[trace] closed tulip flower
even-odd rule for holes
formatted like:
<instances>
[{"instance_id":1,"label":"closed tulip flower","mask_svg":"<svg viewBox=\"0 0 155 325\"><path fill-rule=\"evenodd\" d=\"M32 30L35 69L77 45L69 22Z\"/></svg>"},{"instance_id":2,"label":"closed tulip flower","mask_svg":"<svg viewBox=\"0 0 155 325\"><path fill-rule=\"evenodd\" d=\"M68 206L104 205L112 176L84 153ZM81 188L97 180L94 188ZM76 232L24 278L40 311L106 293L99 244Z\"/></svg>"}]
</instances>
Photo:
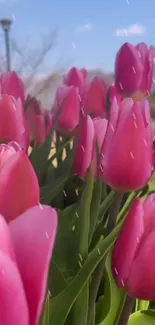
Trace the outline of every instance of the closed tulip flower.
<instances>
[{"instance_id":1,"label":"closed tulip flower","mask_svg":"<svg viewBox=\"0 0 155 325\"><path fill-rule=\"evenodd\" d=\"M18 76L16 73L17 72L11 71L13 72L5 72L0 75L0 94L7 94L13 96L16 100L19 98L21 99L22 103L23 104L24 104L25 98L24 89L24 85L22 81Z\"/></svg>"},{"instance_id":2,"label":"closed tulip flower","mask_svg":"<svg viewBox=\"0 0 155 325\"><path fill-rule=\"evenodd\" d=\"M42 310L46 292L46 287L49 267L54 245L57 227L57 215L55 210L47 206L36 206L26 211L16 219L12 221L7 225L3 216L0 214L0 228L1 232L0 241L0 268L1 272L0 281L0 319L2 325L38 325Z\"/></svg>"},{"instance_id":3,"label":"closed tulip flower","mask_svg":"<svg viewBox=\"0 0 155 325\"><path fill-rule=\"evenodd\" d=\"M0 121L1 119L0 128L0 141L8 142L13 141L17 141L25 151L27 149L29 145L29 139L27 126L24 114L24 111L22 103L20 98L17 99L17 101L14 97L7 95L0 95Z\"/></svg>"},{"instance_id":4,"label":"closed tulip flower","mask_svg":"<svg viewBox=\"0 0 155 325\"><path fill-rule=\"evenodd\" d=\"M66 87L68 86L64 86L59 88L58 88L55 99L55 102L53 107L52 112L53 117L55 117L59 111L60 109L60 113L58 118L57 127L60 132L64 134L67 134L72 132L78 126L80 118L80 102L79 98L78 91L74 86Z\"/></svg>"},{"instance_id":5,"label":"closed tulip flower","mask_svg":"<svg viewBox=\"0 0 155 325\"><path fill-rule=\"evenodd\" d=\"M129 296L137 298L143 300L155 300L155 278L154 276L155 272L153 260L154 259L155 243L155 193L147 197L143 205L139 198L135 199L130 209L126 219L123 225L119 235L114 245L112 257L112 269L113 275L117 284L119 288L123 288L127 291Z\"/></svg>"},{"instance_id":6,"label":"closed tulip flower","mask_svg":"<svg viewBox=\"0 0 155 325\"><path fill-rule=\"evenodd\" d=\"M134 103L132 99L124 99L119 107L115 98L114 99L110 111L110 112L107 130L101 151L101 156L100 167L102 179L110 186L116 190L122 192L134 191L144 187L150 179L152 171L153 141L149 104L147 100Z\"/></svg>"},{"instance_id":7,"label":"closed tulip flower","mask_svg":"<svg viewBox=\"0 0 155 325\"><path fill-rule=\"evenodd\" d=\"M107 124L107 120L105 119L95 118L97 119L92 120L90 116L87 116L87 117L83 122L79 128L79 139L76 150L75 154L74 163L73 167L75 172L83 179L87 178L89 171L90 165L93 164L94 172L94 177L96 180L98 168L97 165L97 154L96 141L98 145L98 149L100 150L103 142L106 131Z\"/></svg>"},{"instance_id":8,"label":"closed tulip flower","mask_svg":"<svg viewBox=\"0 0 155 325\"><path fill-rule=\"evenodd\" d=\"M77 88L80 96L83 97L85 89L85 87L87 83L87 71L86 69L82 69L80 70L75 67L74 67L69 70L69 71L64 77L64 84L67 86L73 86Z\"/></svg>"},{"instance_id":9,"label":"closed tulip flower","mask_svg":"<svg viewBox=\"0 0 155 325\"><path fill-rule=\"evenodd\" d=\"M12 220L18 216L26 210L31 207L38 204L40 197L38 180L36 175L30 162L28 157L25 153L20 147L18 143L12 142L6 145L4 144L0 145L0 199L0 212L5 218L8 222Z\"/></svg>"},{"instance_id":10,"label":"closed tulip flower","mask_svg":"<svg viewBox=\"0 0 155 325\"><path fill-rule=\"evenodd\" d=\"M104 81L101 78L95 77L91 82L85 95L84 106L84 111L90 114L93 118L98 117L104 118L106 115L106 100L107 90L107 86Z\"/></svg>"},{"instance_id":11,"label":"closed tulip flower","mask_svg":"<svg viewBox=\"0 0 155 325\"><path fill-rule=\"evenodd\" d=\"M115 64L115 83L117 90L121 95L123 97L132 97L136 100L139 100L145 97L147 97L150 92L152 87L153 67L153 62L155 51L153 47L148 48L145 43L141 43L135 46L129 43L125 43L120 49L117 54Z\"/></svg>"}]
</instances>

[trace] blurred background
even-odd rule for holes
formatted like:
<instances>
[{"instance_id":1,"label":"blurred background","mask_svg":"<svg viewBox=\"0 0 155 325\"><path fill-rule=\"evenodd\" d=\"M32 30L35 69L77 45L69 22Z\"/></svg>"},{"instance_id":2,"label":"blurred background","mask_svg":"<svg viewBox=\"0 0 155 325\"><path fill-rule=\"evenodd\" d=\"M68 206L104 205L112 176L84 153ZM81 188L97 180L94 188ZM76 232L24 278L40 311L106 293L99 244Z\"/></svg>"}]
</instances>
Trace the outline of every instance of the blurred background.
<instances>
[{"instance_id":1,"label":"blurred background","mask_svg":"<svg viewBox=\"0 0 155 325\"><path fill-rule=\"evenodd\" d=\"M77 1L67 0L0 0L0 17L1 21L0 36L0 72L10 69L17 71L24 81L27 91L36 96L40 99L44 108L51 108L56 89L61 84L62 76L71 66L88 69L90 80L95 76L101 77L109 84L113 82L115 56L120 46L125 42L130 42L134 44L144 41L148 45L154 45L155 41L155 24L154 20L155 4L155 0L79 0ZM153 79L153 86L150 98L153 120L155 120L155 83Z\"/></svg>"}]
</instances>

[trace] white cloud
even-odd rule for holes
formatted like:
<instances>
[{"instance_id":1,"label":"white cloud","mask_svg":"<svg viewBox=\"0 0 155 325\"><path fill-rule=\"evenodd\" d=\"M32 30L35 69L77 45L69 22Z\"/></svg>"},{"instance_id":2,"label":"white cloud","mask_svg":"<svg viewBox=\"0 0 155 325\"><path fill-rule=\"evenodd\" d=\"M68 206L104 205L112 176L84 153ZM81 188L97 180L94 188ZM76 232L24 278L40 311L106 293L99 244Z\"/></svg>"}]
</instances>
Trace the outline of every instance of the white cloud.
<instances>
[{"instance_id":1,"label":"white cloud","mask_svg":"<svg viewBox=\"0 0 155 325\"><path fill-rule=\"evenodd\" d=\"M75 32L79 33L88 32L92 29L92 24L90 23L86 23L81 25L80 25L76 27Z\"/></svg>"},{"instance_id":2,"label":"white cloud","mask_svg":"<svg viewBox=\"0 0 155 325\"><path fill-rule=\"evenodd\" d=\"M135 36L144 34L146 30L147 29L143 26L139 24L134 24L125 28L116 29L115 32L114 32L117 37L131 36Z\"/></svg>"}]
</instances>

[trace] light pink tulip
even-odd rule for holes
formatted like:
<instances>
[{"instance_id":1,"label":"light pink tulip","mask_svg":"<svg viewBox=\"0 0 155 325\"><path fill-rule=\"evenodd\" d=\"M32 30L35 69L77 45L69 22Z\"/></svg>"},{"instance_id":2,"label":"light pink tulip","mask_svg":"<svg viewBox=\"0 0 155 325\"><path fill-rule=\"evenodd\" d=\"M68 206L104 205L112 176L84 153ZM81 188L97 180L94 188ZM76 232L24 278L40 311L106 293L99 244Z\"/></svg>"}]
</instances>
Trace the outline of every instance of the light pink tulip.
<instances>
[{"instance_id":1,"label":"light pink tulip","mask_svg":"<svg viewBox=\"0 0 155 325\"><path fill-rule=\"evenodd\" d=\"M1 232L0 241L0 314L1 325L38 325L42 309L46 291L46 285L47 281L49 264L53 249L57 227L57 215L55 210L47 206L35 206L25 212L7 225L2 215L0 215L0 228Z\"/></svg>"},{"instance_id":2,"label":"light pink tulip","mask_svg":"<svg viewBox=\"0 0 155 325\"><path fill-rule=\"evenodd\" d=\"M22 81L18 76L16 73L17 72L11 71L13 72L5 72L0 75L0 94L5 94L13 96L16 100L19 98L21 99L22 103L23 104L24 104L25 98L24 89L24 85Z\"/></svg>"},{"instance_id":3,"label":"light pink tulip","mask_svg":"<svg viewBox=\"0 0 155 325\"><path fill-rule=\"evenodd\" d=\"M96 179L98 174L97 155L97 150L96 143L98 146L99 151L100 151L104 138L106 131L107 124L107 120L105 119L95 118L97 119L92 120L90 116L86 116L88 117L85 119L81 125L78 130L79 134L79 138L75 154L74 163L73 169L80 177L86 179L89 173L89 171L90 165L93 164L94 172L94 178Z\"/></svg>"},{"instance_id":4,"label":"light pink tulip","mask_svg":"<svg viewBox=\"0 0 155 325\"><path fill-rule=\"evenodd\" d=\"M121 95L123 97L132 97L136 100L142 99L143 97L147 97L150 92L152 87L153 67L153 62L155 51L153 47L148 48L145 43L141 43L135 46L129 43L124 43L120 49L117 54L115 64L115 83L117 90Z\"/></svg>"},{"instance_id":5,"label":"light pink tulip","mask_svg":"<svg viewBox=\"0 0 155 325\"><path fill-rule=\"evenodd\" d=\"M59 111L60 109L60 113L57 124L57 127L60 132L66 134L71 133L78 126L80 118L80 102L79 98L78 91L74 86L66 87L68 86L64 86L59 88L58 89L56 95L55 102L52 111L53 116L55 117Z\"/></svg>"},{"instance_id":6,"label":"light pink tulip","mask_svg":"<svg viewBox=\"0 0 155 325\"><path fill-rule=\"evenodd\" d=\"M82 100L84 93L87 82L87 70L85 69L78 70L76 67L74 67L69 70L69 71L64 77L64 84L67 86L73 86L77 88L81 97Z\"/></svg>"},{"instance_id":7,"label":"light pink tulip","mask_svg":"<svg viewBox=\"0 0 155 325\"><path fill-rule=\"evenodd\" d=\"M154 275L155 271L154 264L155 238L155 193L147 197L143 205L139 198L134 201L130 209L127 217L124 223L120 233L114 245L112 257L112 267L113 275L118 286L118 287L123 288L127 291L130 296L143 300L155 300L155 279Z\"/></svg>"},{"instance_id":8,"label":"light pink tulip","mask_svg":"<svg viewBox=\"0 0 155 325\"><path fill-rule=\"evenodd\" d=\"M93 118L98 117L104 118L106 115L106 102L107 90L107 86L104 81L101 78L95 77L91 82L89 85L88 89L86 92L84 102L84 111L90 114Z\"/></svg>"},{"instance_id":9,"label":"light pink tulip","mask_svg":"<svg viewBox=\"0 0 155 325\"><path fill-rule=\"evenodd\" d=\"M17 143L10 143L7 145L4 144L0 145L0 199L0 213L4 216L7 221L9 221L15 218L29 208L33 206L38 204L40 196L39 189L38 179L28 158L24 151L20 147Z\"/></svg>"},{"instance_id":10,"label":"light pink tulip","mask_svg":"<svg viewBox=\"0 0 155 325\"><path fill-rule=\"evenodd\" d=\"M0 121L1 119L0 128L0 141L10 142L11 141L17 141L21 146L24 150L27 150L29 143L29 139L27 126L24 114L23 106L20 98L17 99L17 101L14 97L7 95L0 95Z\"/></svg>"},{"instance_id":11,"label":"light pink tulip","mask_svg":"<svg viewBox=\"0 0 155 325\"><path fill-rule=\"evenodd\" d=\"M127 192L139 189L146 185L151 176L152 170L153 140L149 104L147 100L134 103L132 99L124 99L119 107L115 98L114 99L110 111L110 113L107 130L103 144L100 164L101 176L104 181L110 186L118 191Z\"/></svg>"}]
</instances>

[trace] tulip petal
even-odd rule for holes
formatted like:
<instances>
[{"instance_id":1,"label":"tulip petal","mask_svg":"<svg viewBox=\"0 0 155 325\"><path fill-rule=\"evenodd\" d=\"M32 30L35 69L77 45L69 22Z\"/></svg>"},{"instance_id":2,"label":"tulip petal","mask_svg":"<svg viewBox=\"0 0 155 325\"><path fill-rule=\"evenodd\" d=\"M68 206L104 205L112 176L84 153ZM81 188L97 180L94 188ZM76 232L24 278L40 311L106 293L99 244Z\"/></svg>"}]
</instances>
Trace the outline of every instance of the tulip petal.
<instances>
[{"instance_id":1,"label":"tulip petal","mask_svg":"<svg viewBox=\"0 0 155 325\"><path fill-rule=\"evenodd\" d=\"M133 260L140 240L143 234L144 230L144 223L143 219L144 215L143 208L141 201L137 198L133 203L130 209L127 217L123 225L119 235L114 245L112 256L112 271L118 287L124 287L129 276L130 271L130 267Z\"/></svg>"},{"instance_id":2,"label":"tulip petal","mask_svg":"<svg viewBox=\"0 0 155 325\"><path fill-rule=\"evenodd\" d=\"M53 249L56 234L57 226L57 215L55 210L48 206L37 206L28 210L9 224L10 232L12 239L16 256L18 268L19 268L25 291L28 303L30 314L30 325L37 325L41 312L46 288L46 284L48 273L49 264L51 257Z\"/></svg>"},{"instance_id":3,"label":"tulip petal","mask_svg":"<svg viewBox=\"0 0 155 325\"><path fill-rule=\"evenodd\" d=\"M21 278L18 270L15 263L5 254L0 250L0 325L29 325L29 315L27 301L24 290ZM21 243L18 245L22 246Z\"/></svg>"},{"instance_id":4,"label":"tulip petal","mask_svg":"<svg viewBox=\"0 0 155 325\"><path fill-rule=\"evenodd\" d=\"M145 235L147 232L147 234L153 230L151 229L155 229L155 194L152 194L148 196L145 200L143 204L144 212L144 219Z\"/></svg>"},{"instance_id":5,"label":"tulip petal","mask_svg":"<svg viewBox=\"0 0 155 325\"><path fill-rule=\"evenodd\" d=\"M9 256L15 263L16 259L14 252L13 246L11 240L8 226L3 216L1 214L0 216L0 250L1 254L2 252Z\"/></svg>"},{"instance_id":6,"label":"tulip petal","mask_svg":"<svg viewBox=\"0 0 155 325\"><path fill-rule=\"evenodd\" d=\"M0 213L5 216L5 220L9 221L13 219L22 213L29 208L39 203L39 186L37 177L29 160L27 156L24 151L19 151L15 154L8 160L0 171L0 184L1 182L0 191Z\"/></svg>"}]
</instances>

